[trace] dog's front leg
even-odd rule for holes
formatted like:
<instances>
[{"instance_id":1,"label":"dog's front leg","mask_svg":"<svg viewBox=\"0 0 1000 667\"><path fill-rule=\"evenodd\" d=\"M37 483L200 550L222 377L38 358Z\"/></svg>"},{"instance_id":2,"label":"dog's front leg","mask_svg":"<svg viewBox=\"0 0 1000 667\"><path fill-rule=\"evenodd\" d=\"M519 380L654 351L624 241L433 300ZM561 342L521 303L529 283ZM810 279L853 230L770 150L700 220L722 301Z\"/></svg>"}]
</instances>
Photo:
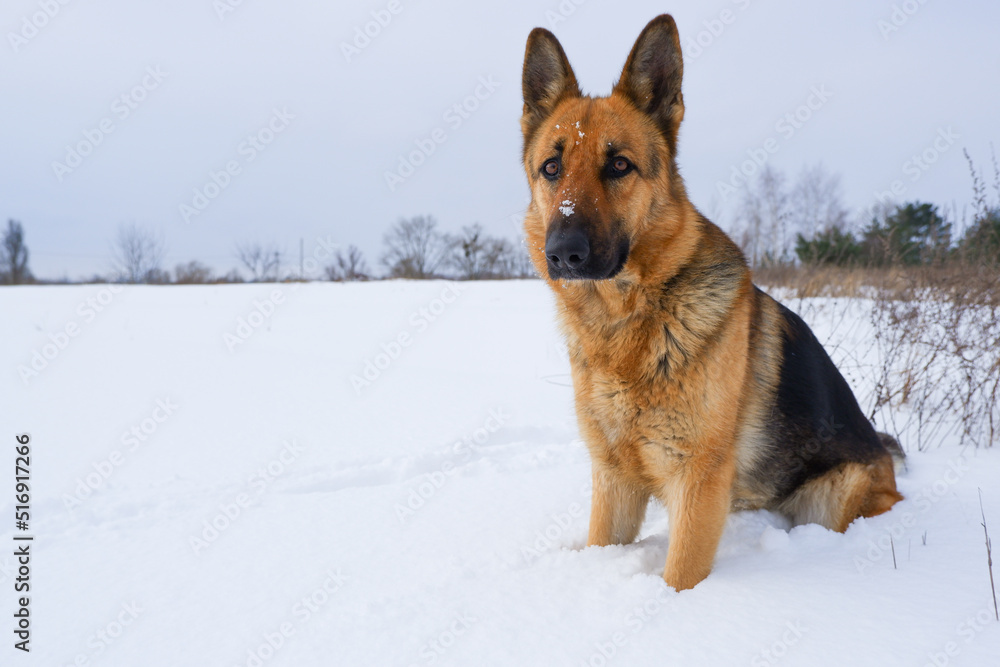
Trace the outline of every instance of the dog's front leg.
<instances>
[{"instance_id":1,"label":"dog's front leg","mask_svg":"<svg viewBox=\"0 0 1000 667\"><path fill-rule=\"evenodd\" d=\"M663 577L666 583L679 591L692 588L709 574L730 507L734 465L730 461L721 462L711 453L687 457L679 466L670 483L663 493L663 500L668 510L670 525L670 540Z\"/></svg>"},{"instance_id":2,"label":"dog's front leg","mask_svg":"<svg viewBox=\"0 0 1000 667\"><path fill-rule=\"evenodd\" d=\"M588 546L605 546L613 544L624 544L632 542L637 536L645 514L649 493L637 489L608 465L595 459L593 463L593 491Z\"/></svg>"}]
</instances>

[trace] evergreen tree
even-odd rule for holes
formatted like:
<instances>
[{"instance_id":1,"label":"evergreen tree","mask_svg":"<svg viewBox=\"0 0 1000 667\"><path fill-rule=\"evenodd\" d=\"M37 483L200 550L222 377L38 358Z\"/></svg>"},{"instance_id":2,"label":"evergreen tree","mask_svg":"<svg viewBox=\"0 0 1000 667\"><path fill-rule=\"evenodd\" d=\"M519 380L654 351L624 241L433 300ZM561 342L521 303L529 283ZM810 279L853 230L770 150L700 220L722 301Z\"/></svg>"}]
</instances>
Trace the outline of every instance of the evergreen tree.
<instances>
[{"instance_id":1,"label":"evergreen tree","mask_svg":"<svg viewBox=\"0 0 1000 667\"><path fill-rule=\"evenodd\" d=\"M938 214L936 206L928 203L912 202L899 207L883 221L875 219L865 231L862 246L865 259L874 264L900 264L910 266L930 263L945 258L950 245L951 225Z\"/></svg>"},{"instance_id":2,"label":"evergreen tree","mask_svg":"<svg viewBox=\"0 0 1000 667\"><path fill-rule=\"evenodd\" d=\"M24 231L20 222L10 219L0 244L0 281L9 284L22 284L32 281L32 276L28 267L28 250L24 242Z\"/></svg>"},{"instance_id":3,"label":"evergreen tree","mask_svg":"<svg viewBox=\"0 0 1000 667\"><path fill-rule=\"evenodd\" d=\"M978 218L966 232L960 244L959 248L961 255L966 261L996 266L1000 264L1000 208L995 208L986 212L986 214Z\"/></svg>"},{"instance_id":4,"label":"evergreen tree","mask_svg":"<svg viewBox=\"0 0 1000 667\"><path fill-rule=\"evenodd\" d=\"M861 258L861 247L853 233L843 231L837 227L828 227L818 232L812 239L807 239L801 234L797 235L795 251L797 256L802 263L815 265L822 264L843 266L854 265Z\"/></svg>"}]
</instances>

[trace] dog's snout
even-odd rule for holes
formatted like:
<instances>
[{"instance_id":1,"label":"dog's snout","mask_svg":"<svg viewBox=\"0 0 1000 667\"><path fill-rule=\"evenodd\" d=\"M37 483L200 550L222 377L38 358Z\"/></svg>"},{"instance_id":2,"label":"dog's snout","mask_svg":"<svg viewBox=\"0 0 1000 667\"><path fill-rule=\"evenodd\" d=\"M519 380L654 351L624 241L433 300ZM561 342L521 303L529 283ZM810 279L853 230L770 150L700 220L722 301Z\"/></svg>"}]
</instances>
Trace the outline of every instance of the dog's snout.
<instances>
[{"instance_id":1,"label":"dog's snout","mask_svg":"<svg viewBox=\"0 0 1000 667\"><path fill-rule=\"evenodd\" d=\"M582 230L575 229L553 235L546 243L545 251L549 262L556 268L574 270L580 268L586 261L590 254L590 245L586 235Z\"/></svg>"}]
</instances>

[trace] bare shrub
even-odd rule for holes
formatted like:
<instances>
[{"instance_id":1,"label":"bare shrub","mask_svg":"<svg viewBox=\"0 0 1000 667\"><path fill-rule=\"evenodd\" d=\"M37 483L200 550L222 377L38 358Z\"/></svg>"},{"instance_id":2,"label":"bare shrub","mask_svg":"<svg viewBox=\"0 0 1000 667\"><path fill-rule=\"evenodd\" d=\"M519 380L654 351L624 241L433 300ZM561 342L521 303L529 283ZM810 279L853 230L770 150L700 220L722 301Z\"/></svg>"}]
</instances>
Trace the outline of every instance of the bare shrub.
<instances>
[{"instance_id":1,"label":"bare shrub","mask_svg":"<svg viewBox=\"0 0 1000 667\"><path fill-rule=\"evenodd\" d=\"M995 272L972 271L957 267L937 270L929 269L905 272L905 285L882 286L876 291L871 314L875 340L880 360L873 409L905 407L905 411L889 410L896 435L906 433L920 451L956 433L961 444L988 447L1000 440L1000 276Z\"/></svg>"},{"instance_id":2,"label":"bare shrub","mask_svg":"<svg viewBox=\"0 0 1000 667\"><path fill-rule=\"evenodd\" d=\"M333 260L325 269L325 275L329 281L362 281L370 279L370 272L359 248L351 244L345 251L338 249L333 256Z\"/></svg>"},{"instance_id":3,"label":"bare shrub","mask_svg":"<svg viewBox=\"0 0 1000 667\"><path fill-rule=\"evenodd\" d=\"M174 270L175 282L178 284L203 284L213 282L213 272L211 268L195 260L193 260L185 264L178 264Z\"/></svg>"},{"instance_id":4,"label":"bare shrub","mask_svg":"<svg viewBox=\"0 0 1000 667\"><path fill-rule=\"evenodd\" d=\"M274 244L265 245L258 243L242 243L235 246L235 258L250 272L252 282L266 282L277 281L280 269L280 252Z\"/></svg>"},{"instance_id":5,"label":"bare shrub","mask_svg":"<svg viewBox=\"0 0 1000 667\"><path fill-rule=\"evenodd\" d=\"M923 450L956 436L960 443L989 448L1000 440L1000 273L955 264L942 266L853 269L826 266L774 267L755 271L755 282L776 290L776 295L807 320L831 322L834 327L823 342L851 383L866 389L856 395L864 411L909 448ZM840 347L840 340L861 338L871 343L867 346Z\"/></svg>"},{"instance_id":6,"label":"bare shrub","mask_svg":"<svg viewBox=\"0 0 1000 667\"><path fill-rule=\"evenodd\" d=\"M160 268L153 268L147 272L143 282L154 285L168 285L172 282L169 270L165 270Z\"/></svg>"},{"instance_id":7,"label":"bare shrub","mask_svg":"<svg viewBox=\"0 0 1000 667\"><path fill-rule=\"evenodd\" d=\"M244 279L237 269L232 269L227 273L217 278L212 282L216 283L241 283L245 282Z\"/></svg>"}]
</instances>

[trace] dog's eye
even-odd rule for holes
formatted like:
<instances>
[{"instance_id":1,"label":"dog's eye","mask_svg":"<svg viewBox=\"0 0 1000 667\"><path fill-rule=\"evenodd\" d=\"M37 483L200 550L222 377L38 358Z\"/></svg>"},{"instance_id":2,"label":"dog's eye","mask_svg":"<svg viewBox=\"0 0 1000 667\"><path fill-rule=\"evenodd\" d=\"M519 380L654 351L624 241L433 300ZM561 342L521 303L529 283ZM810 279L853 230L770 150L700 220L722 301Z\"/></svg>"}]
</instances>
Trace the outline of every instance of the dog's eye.
<instances>
[{"instance_id":1,"label":"dog's eye","mask_svg":"<svg viewBox=\"0 0 1000 667\"><path fill-rule=\"evenodd\" d=\"M560 169L560 165L558 159L550 159L543 164L541 172L548 180L554 180L559 175Z\"/></svg>"},{"instance_id":2,"label":"dog's eye","mask_svg":"<svg viewBox=\"0 0 1000 667\"><path fill-rule=\"evenodd\" d=\"M611 160L608 165L608 172L611 177L621 177L632 171L633 165L626 159L622 157L616 157Z\"/></svg>"}]
</instances>

